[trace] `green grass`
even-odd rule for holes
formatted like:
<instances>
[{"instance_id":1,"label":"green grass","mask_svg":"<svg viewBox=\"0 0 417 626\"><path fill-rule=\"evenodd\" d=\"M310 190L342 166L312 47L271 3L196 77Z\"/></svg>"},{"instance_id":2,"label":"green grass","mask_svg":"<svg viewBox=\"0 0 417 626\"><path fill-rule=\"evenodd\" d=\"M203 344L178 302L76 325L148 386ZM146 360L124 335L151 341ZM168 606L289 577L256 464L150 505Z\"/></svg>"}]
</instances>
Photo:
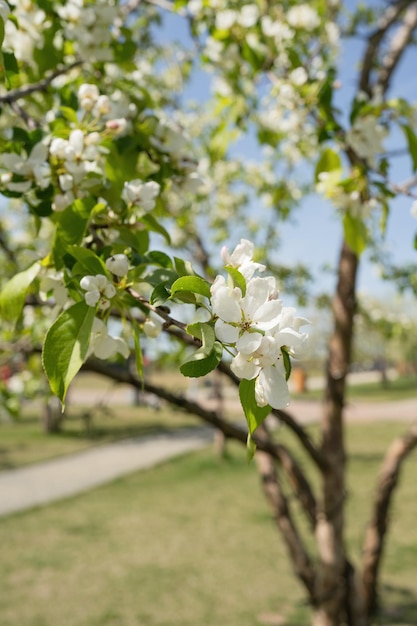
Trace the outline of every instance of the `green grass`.
<instances>
[{"instance_id":1,"label":"green grass","mask_svg":"<svg viewBox=\"0 0 417 626\"><path fill-rule=\"evenodd\" d=\"M0 613L2 626L256 626L264 624L284 624L288 626L305 626L308 622L308 610L303 601L303 594L292 576L286 555L259 487L255 464L246 465L244 450L230 443L225 461L215 457L210 449L183 457L148 471L134 474L75 498L0 520L0 544L2 548L0 575ZM411 458L392 511L392 526L384 562L382 596L385 611L377 623L391 626L416 624L417 580L415 570L417 554L415 480ZM383 423L348 426L348 446L350 450L348 509L348 542L356 558L360 553L362 532L366 522L374 478L387 443L404 429L404 425Z\"/></svg>"},{"instance_id":2,"label":"green grass","mask_svg":"<svg viewBox=\"0 0 417 626\"><path fill-rule=\"evenodd\" d=\"M348 385L347 392L347 396L348 400L353 401L380 402L390 402L406 399L417 398L417 380L415 376L402 376L394 380L388 381L387 387L383 387L380 382L375 382L363 384L356 384ZM308 390L308 380L307 382L307 391L303 393L294 393L293 397L298 399L313 400L321 400L323 396L322 390Z\"/></svg>"},{"instance_id":3,"label":"green grass","mask_svg":"<svg viewBox=\"0 0 417 626\"><path fill-rule=\"evenodd\" d=\"M123 406L115 406L110 411L99 407L93 411L89 419L85 418L87 408L75 407L70 408L68 417L64 420L62 432L54 434L47 434L43 431L39 415L33 414L33 407L29 407L19 420L0 424L0 469L10 469L80 451L86 448L125 438L143 436L201 424L197 419L165 406L159 412L147 407Z\"/></svg>"}]
</instances>

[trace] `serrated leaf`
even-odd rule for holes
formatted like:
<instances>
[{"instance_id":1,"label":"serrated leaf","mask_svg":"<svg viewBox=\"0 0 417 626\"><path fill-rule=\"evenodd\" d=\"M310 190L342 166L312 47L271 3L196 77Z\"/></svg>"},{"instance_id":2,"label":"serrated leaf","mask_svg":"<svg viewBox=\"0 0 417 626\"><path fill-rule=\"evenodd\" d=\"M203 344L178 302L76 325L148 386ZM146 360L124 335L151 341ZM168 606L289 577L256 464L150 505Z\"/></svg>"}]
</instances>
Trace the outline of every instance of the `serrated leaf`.
<instances>
[{"instance_id":1,"label":"serrated leaf","mask_svg":"<svg viewBox=\"0 0 417 626\"><path fill-rule=\"evenodd\" d=\"M179 278L172 284L171 289L171 295L174 296L178 292L185 291L199 294L209 298L210 296L210 283L204 279L200 277L196 276L184 276Z\"/></svg>"},{"instance_id":2,"label":"serrated leaf","mask_svg":"<svg viewBox=\"0 0 417 626\"><path fill-rule=\"evenodd\" d=\"M82 366L87 356L92 326L96 310L83 302L79 302L64 311L55 321L46 334L42 354L42 363L52 391L61 401L63 405L69 385Z\"/></svg>"},{"instance_id":3,"label":"serrated leaf","mask_svg":"<svg viewBox=\"0 0 417 626\"><path fill-rule=\"evenodd\" d=\"M249 434L252 435L258 426L264 421L271 411L272 407L268 405L261 407L257 405L255 397L255 379L250 380L242 379L239 385L239 396L248 426Z\"/></svg>"},{"instance_id":4,"label":"serrated leaf","mask_svg":"<svg viewBox=\"0 0 417 626\"><path fill-rule=\"evenodd\" d=\"M23 308L27 292L31 284L38 274L41 268L40 262L36 262L27 269L17 274L5 284L0 294L0 313L3 319L16 323L20 316Z\"/></svg>"},{"instance_id":5,"label":"serrated leaf","mask_svg":"<svg viewBox=\"0 0 417 626\"><path fill-rule=\"evenodd\" d=\"M215 369L221 360L223 351L223 347L219 342L215 342L211 351L207 354L203 348L201 348L192 354L191 357L180 366L180 370L183 375L189 377L200 377L206 375Z\"/></svg>"},{"instance_id":6,"label":"serrated leaf","mask_svg":"<svg viewBox=\"0 0 417 626\"><path fill-rule=\"evenodd\" d=\"M242 292L242 296L245 296L246 292L246 281L243 275L235 268L231 266L225 266L225 269L228 273L232 279L234 286L239 288Z\"/></svg>"}]
</instances>

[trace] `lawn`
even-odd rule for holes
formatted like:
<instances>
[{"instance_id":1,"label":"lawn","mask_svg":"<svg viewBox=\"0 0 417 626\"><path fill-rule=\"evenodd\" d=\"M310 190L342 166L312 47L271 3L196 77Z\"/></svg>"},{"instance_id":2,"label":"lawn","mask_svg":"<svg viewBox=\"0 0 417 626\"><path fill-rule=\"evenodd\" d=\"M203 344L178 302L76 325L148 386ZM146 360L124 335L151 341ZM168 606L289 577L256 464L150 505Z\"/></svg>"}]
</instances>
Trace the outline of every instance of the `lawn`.
<instances>
[{"instance_id":1,"label":"lawn","mask_svg":"<svg viewBox=\"0 0 417 626\"><path fill-rule=\"evenodd\" d=\"M348 384L347 391L347 397L348 401L385 402L391 402L399 400L417 398L417 376L409 375L407 376L401 376L395 379L389 380L386 386L382 386L381 382L372 382L364 384ZM323 392L319 389L308 390L308 380L307 382L307 391L300 393L292 393L293 397L301 399L322 400Z\"/></svg>"},{"instance_id":2,"label":"lawn","mask_svg":"<svg viewBox=\"0 0 417 626\"><path fill-rule=\"evenodd\" d=\"M188 455L148 471L134 474L75 498L0 520L0 540L2 548L0 575L0 610L2 626L250 626L281 624L289 626L305 626L308 622L308 612L298 585L292 578L285 553L258 485L255 464L247 465L244 452L237 444L229 444L227 459L217 459L210 449ZM377 623L392 626L417 623L416 530L417 506L414 472L415 460L410 458L391 517L393 524L384 564L383 589L384 614ZM349 469L349 524L348 540L356 555L360 555L360 537L365 524L374 476L386 445L405 426L385 423L348 426L348 443L351 454Z\"/></svg>"},{"instance_id":3,"label":"lawn","mask_svg":"<svg viewBox=\"0 0 417 626\"><path fill-rule=\"evenodd\" d=\"M63 430L58 434L45 434L42 430L40 417L43 409L40 404L28 403L19 419L13 422L0 423L0 470L13 468L76 452L89 447L128 437L135 437L199 424L198 419L165 405L161 405L161 410L155 411L146 406L134 406L132 402L133 392L128 386L115 384L102 377L90 374L84 374L77 379L70 391L69 397L68 418L64 421ZM349 400L374 401L388 402L412 397L416 397L416 377L409 377L393 380L387 389L382 389L379 383L353 386L348 391ZM187 388L187 379L175 372L162 373L154 372L154 379L164 376L164 381L170 388L184 392ZM227 386L226 393L228 398L236 398L230 416L234 419L240 416L236 390ZM313 401L321 399L322 391L311 391L301 395L293 394L294 398Z\"/></svg>"}]
</instances>

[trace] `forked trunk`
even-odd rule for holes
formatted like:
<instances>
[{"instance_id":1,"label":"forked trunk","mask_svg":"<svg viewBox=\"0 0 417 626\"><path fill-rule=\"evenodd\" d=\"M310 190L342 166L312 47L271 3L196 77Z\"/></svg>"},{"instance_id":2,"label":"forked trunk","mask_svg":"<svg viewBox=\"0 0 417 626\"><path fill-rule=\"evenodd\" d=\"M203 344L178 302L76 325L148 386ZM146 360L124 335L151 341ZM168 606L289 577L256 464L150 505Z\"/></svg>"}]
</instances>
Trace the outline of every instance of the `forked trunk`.
<instances>
[{"instance_id":1,"label":"forked trunk","mask_svg":"<svg viewBox=\"0 0 417 626\"><path fill-rule=\"evenodd\" d=\"M356 302L355 292L358 258L344 242L339 259L337 288L333 304L334 328L330 343L325 399L321 429L322 437L321 450L325 466L322 473L322 499L319 505L316 529L316 539L318 559L315 594L316 604L313 619L313 626L340 626L349 621L356 626L364 624L360 617L360 610L355 618L349 608L350 600L349 586L352 578L346 566L346 558L344 542L344 517L346 492L345 483L345 451L343 425L343 414L345 399L345 385L350 363L353 332L353 320Z\"/></svg>"}]
</instances>

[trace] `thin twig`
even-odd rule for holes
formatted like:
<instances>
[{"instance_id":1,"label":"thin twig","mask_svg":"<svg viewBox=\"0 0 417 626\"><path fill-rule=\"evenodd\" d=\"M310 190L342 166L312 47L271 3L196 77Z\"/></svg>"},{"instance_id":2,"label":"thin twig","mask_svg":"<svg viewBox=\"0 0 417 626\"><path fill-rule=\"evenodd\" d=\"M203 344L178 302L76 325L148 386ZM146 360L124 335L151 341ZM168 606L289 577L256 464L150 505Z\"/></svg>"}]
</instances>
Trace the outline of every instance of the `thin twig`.
<instances>
[{"instance_id":1,"label":"thin twig","mask_svg":"<svg viewBox=\"0 0 417 626\"><path fill-rule=\"evenodd\" d=\"M50 85L54 79L68 72L74 68L82 65L85 61L78 60L69 65L64 68L58 69L45 78L37 82L11 91L4 95L0 96L0 103L4 103L11 104L22 98L24 98L33 93L46 90Z\"/></svg>"}]
</instances>

